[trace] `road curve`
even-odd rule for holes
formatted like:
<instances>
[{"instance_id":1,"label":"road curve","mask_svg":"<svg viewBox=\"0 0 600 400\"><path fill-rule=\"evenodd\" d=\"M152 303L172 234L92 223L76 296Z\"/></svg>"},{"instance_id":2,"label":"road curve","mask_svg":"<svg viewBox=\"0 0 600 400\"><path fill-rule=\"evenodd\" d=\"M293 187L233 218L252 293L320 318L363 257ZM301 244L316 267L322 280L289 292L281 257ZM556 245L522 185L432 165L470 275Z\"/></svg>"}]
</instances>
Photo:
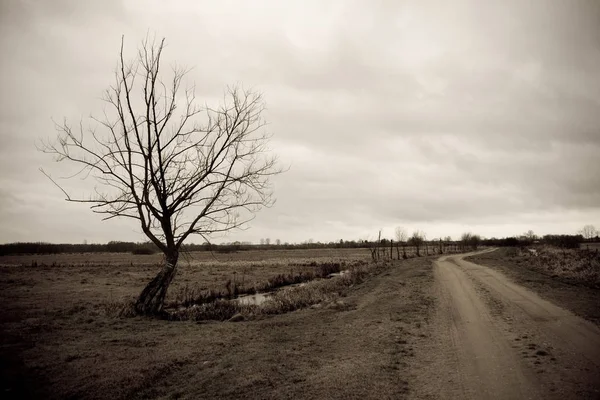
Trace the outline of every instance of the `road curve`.
<instances>
[{"instance_id":1,"label":"road curve","mask_svg":"<svg viewBox=\"0 0 600 400\"><path fill-rule=\"evenodd\" d=\"M424 350L425 356L413 398L496 399L600 399L600 328L541 298L534 293L516 284L497 271L463 260L468 255L450 255L439 258L434 265L436 282L435 295L438 299L438 308L431 323L432 335L431 346Z\"/></svg>"}]
</instances>

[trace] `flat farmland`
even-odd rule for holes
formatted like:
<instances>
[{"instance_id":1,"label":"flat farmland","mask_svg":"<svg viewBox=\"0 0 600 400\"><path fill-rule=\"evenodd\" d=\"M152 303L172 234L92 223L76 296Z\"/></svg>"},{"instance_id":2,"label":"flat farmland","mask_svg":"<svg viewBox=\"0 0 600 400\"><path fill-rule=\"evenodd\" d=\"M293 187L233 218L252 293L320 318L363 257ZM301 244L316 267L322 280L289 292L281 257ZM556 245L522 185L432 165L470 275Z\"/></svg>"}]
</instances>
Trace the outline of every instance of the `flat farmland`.
<instances>
[{"instance_id":1,"label":"flat farmland","mask_svg":"<svg viewBox=\"0 0 600 400\"><path fill-rule=\"evenodd\" d=\"M367 248L344 248L342 249L315 249L267 250L253 250L225 253L201 251L182 253L179 263L194 265L210 263L238 263L275 261L279 263L288 261L299 262L317 259L362 259L371 257ZM163 256L159 253L151 255L136 255L129 253L69 253L71 254L14 255L0 256L0 265L30 265L35 262L39 264L80 265L84 264L91 265L117 266L122 265L154 265L160 263Z\"/></svg>"},{"instance_id":2,"label":"flat farmland","mask_svg":"<svg viewBox=\"0 0 600 400\"><path fill-rule=\"evenodd\" d=\"M137 295L159 270L162 258L161 254L147 255L135 255L127 253L85 253L79 254L35 255L6 256L0 257L0 296L8 306L4 313L17 312L11 305L18 305L18 313L34 313L40 309L37 305L44 305L44 311L64 309L70 307L96 306L103 303L131 299ZM194 252L181 254L177 276L170 287L167 301L171 300L187 287L199 290L224 290L228 280L249 286L257 285L278 274L296 273L322 263L348 263L371 259L369 249L312 249L308 250L257 250L229 253ZM16 304L13 299L20 299Z\"/></svg>"},{"instance_id":3,"label":"flat farmland","mask_svg":"<svg viewBox=\"0 0 600 400\"><path fill-rule=\"evenodd\" d=\"M118 317L105 311L106 305L135 297L158 270L161 256L137 256L122 254L74 254L70 255L1 257L0 277L0 382L3 398L55 399L154 398L389 398L406 395L413 347L419 340L433 305L429 289L433 283L431 256L378 264L363 282L335 291L330 299L316 306L278 315L265 315L238 323L210 321L172 321L139 317ZM171 296L187 285L220 288L231 278L261 281L277 274L330 262L349 263L371 259L369 249L335 250L253 251L225 254L196 253L182 257L179 273L170 289Z\"/></svg>"},{"instance_id":4,"label":"flat farmland","mask_svg":"<svg viewBox=\"0 0 600 400\"><path fill-rule=\"evenodd\" d=\"M598 250L600 250L600 242L593 242L591 243L581 243L580 246L581 249Z\"/></svg>"},{"instance_id":5,"label":"flat farmland","mask_svg":"<svg viewBox=\"0 0 600 400\"><path fill-rule=\"evenodd\" d=\"M376 399L387 398L430 399L531 398L560 399L599 398L600 331L596 325L569 312L568 308L590 320L598 297L583 295L596 289L572 282L558 287L552 274L536 275L545 253L534 256L525 250L514 254L522 262L513 264L509 249L487 249L474 253L437 255L373 263L369 249L345 250L254 251L225 254L198 253L184 256L169 295L170 299L186 287L222 290L228 281L262 282L276 275L337 263L350 267L348 273L327 279L319 279L274 293L264 304L239 318L171 319L136 317L115 313L116 306L134 298L159 269L161 257L115 254L2 257L0 273L0 386L4 399L130 399L311 398ZM301 306L275 313L265 312L296 298L312 300ZM198 310L236 301L216 301L173 311L193 314ZM563 273L585 278L568 261ZM586 265L588 259L565 254L559 261L580 260ZM469 255L481 265L463 259ZM543 278L540 286L531 283Z\"/></svg>"}]
</instances>

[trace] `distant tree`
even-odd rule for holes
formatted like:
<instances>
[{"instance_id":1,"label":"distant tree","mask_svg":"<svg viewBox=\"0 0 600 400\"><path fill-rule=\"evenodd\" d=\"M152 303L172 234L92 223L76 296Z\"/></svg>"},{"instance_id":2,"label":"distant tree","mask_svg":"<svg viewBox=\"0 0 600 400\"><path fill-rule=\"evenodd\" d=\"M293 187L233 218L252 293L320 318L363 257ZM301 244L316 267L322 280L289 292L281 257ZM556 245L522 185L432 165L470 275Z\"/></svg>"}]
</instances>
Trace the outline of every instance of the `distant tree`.
<instances>
[{"instance_id":1,"label":"distant tree","mask_svg":"<svg viewBox=\"0 0 600 400\"><path fill-rule=\"evenodd\" d=\"M395 238L398 244L402 246L403 250L403 258L407 259L406 248L406 243L408 239L408 235L406 231L406 230L401 227L396 227L395 232ZM398 257L399 259L399 255L398 253Z\"/></svg>"},{"instance_id":2,"label":"distant tree","mask_svg":"<svg viewBox=\"0 0 600 400\"><path fill-rule=\"evenodd\" d=\"M56 161L65 161L76 166L82 178L93 177L105 190L98 189L89 197L74 198L48 174L46 174L64 193L67 201L91 204L92 211L106 215L106 220L117 217L135 219L144 233L163 253L165 261L160 271L142 291L136 302L136 310L143 315L161 312L168 288L175 274L182 244L192 235L198 235L208 241L211 235L242 227L258 210L273 203L269 178L281 172L267 147L270 136L262 131L265 124L263 118L264 102L259 94L235 88L226 90L224 104L218 108L203 107L198 104L193 87L181 88L187 70L174 67L167 77L161 68L164 40L157 43L145 39L132 63L126 62L122 42L114 83L105 93L104 100L108 106L102 119L92 118L94 126L84 130L83 123L74 128L65 121L55 125L59 135L56 141L41 143L40 150L55 156Z\"/></svg>"},{"instance_id":3,"label":"distant tree","mask_svg":"<svg viewBox=\"0 0 600 400\"><path fill-rule=\"evenodd\" d=\"M501 240L499 244L501 246L511 247L522 246L522 244L518 238L514 237L508 237Z\"/></svg>"},{"instance_id":4,"label":"distant tree","mask_svg":"<svg viewBox=\"0 0 600 400\"><path fill-rule=\"evenodd\" d=\"M480 236L476 234L473 234L469 243L471 247L475 250L478 248L481 242L482 241Z\"/></svg>"},{"instance_id":5,"label":"distant tree","mask_svg":"<svg viewBox=\"0 0 600 400\"><path fill-rule=\"evenodd\" d=\"M524 236L527 240L531 242L535 241L538 237L537 236L532 230L528 230L524 235Z\"/></svg>"},{"instance_id":6,"label":"distant tree","mask_svg":"<svg viewBox=\"0 0 600 400\"><path fill-rule=\"evenodd\" d=\"M402 243L406 242L408 238L407 232L401 227L396 227L395 232L395 238L397 242Z\"/></svg>"},{"instance_id":7,"label":"distant tree","mask_svg":"<svg viewBox=\"0 0 600 400\"><path fill-rule=\"evenodd\" d=\"M598 231L596 229L594 225L593 225L587 224L589 225L585 225L579 233L583 236L584 239L589 241L593 239L598 235Z\"/></svg>"},{"instance_id":8,"label":"distant tree","mask_svg":"<svg viewBox=\"0 0 600 400\"><path fill-rule=\"evenodd\" d=\"M416 254L417 256L421 256L420 250L424 243L426 239L426 234L422 231L416 230L408 240L408 243L416 248Z\"/></svg>"},{"instance_id":9,"label":"distant tree","mask_svg":"<svg viewBox=\"0 0 600 400\"><path fill-rule=\"evenodd\" d=\"M544 243L555 246L561 248L579 248L580 244L583 239L583 235L545 235L543 238Z\"/></svg>"},{"instance_id":10,"label":"distant tree","mask_svg":"<svg viewBox=\"0 0 600 400\"><path fill-rule=\"evenodd\" d=\"M432 240L432 247L436 241L438 244L438 254L443 254L443 240L441 237ZM435 247L434 249L434 255L435 253Z\"/></svg>"},{"instance_id":11,"label":"distant tree","mask_svg":"<svg viewBox=\"0 0 600 400\"><path fill-rule=\"evenodd\" d=\"M464 249L465 248L471 248L475 251L477 249L481 242L481 237L478 235L468 232L461 234L461 243Z\"/></svg>"},{"instance_id":12,"label":"distant tree","mask_svg":"<svg viewBox=\"0 0 600 400\"><path fill-rule=\"evenodd\" d=\"M470 232L466 232L461 235L461 239L460 241L463 248L469 247L468 246L471 239L472 234Z\"/></svg>"},{"instance_id":13,"label":"distant tree","mask_svg":"<svg viewBox=\"0 0 600 400\"><path fill-rule=\"evenodd\" d=\"M276 245L279 245L277 246L281 245L281 240L280 239L276 239Z\"/></svg>"},{"instance_id":14,"label":"distant tree","mask_svg":"<svg viewBox=\"0 0 600 400\"><path fill-rule=\"evenodd\" d=\"M260 240L260 245L264 245L265 244L265 240L266 239L262 238Z\"/></svg>"},{"instance_id":15,"label":"distant tree","mask_svg":"<svg viewBox=\"0 0 600 400\"><path fill-rule=\"evenodd\" d=\"M271 239L269 238L265 238L265 243L266 245L270 245L271 241Z\"/></svg>"}]
</instances>

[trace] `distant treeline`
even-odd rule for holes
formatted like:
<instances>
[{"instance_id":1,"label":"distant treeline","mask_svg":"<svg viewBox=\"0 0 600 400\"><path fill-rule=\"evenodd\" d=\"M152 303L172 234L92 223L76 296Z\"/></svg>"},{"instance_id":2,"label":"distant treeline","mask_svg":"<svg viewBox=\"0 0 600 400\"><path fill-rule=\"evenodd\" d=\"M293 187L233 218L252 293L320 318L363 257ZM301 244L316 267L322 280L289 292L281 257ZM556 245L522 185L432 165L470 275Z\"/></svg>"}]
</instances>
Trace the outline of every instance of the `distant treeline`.
<instances>
[{"instance_id":1,"label":"distant treeline","mask_svg":"<svg viewBox=\"0 0 600 400\"><path fill-rule=\"evenodd\" d=\"M16 243L4 244L0 245L0 255L31 254L49 254L72 253L96 253L105 252L122 253L153 254L159 250L153 243L140 243L112 241L105 244L56 244L39 242L31 243L22 242Z\"/></svg>"},{"instance_id":2,"label":"distant treeline","mask_svg":"<svg viewBox=\"0 0 600 400\"><path fill-rule=\"evenodd\" d=\"M159 252L158 248L151 242L141 243L113 241L104 244L56 244L39 242L33 243L13 243L0 245L0 255L37 254L82 253L108 252L119 253L150 254ZM225 244L186 244L182 245L182 251L212 251L223 253L252 250L279 249L314 249L337 248L370 248L376 245L376 241L357 240L347 241L341 240L337 242L309 242L298 244L263 244L259 245L237 242ZM507 246L511 247L526 246L537 243L542 243L564 248L577 248L583 240L582 235L546 235L541 238L533 240L532 239L511 237L498 239L494 238L481 240L481 244L485 246ZM430 246L435 246L441 242L438 240L426 241ZM460 244L460 241L443 241L445 245ZM382 239L381 244L385 246L390 243L389 239Z\"/></svg>"},{"instance_id":3,"label":"distant treeline","mask_svg":"<svg viewBox=\"0 0 600 400\"><path fill-rule=\"evenodd\" d=\"M546 235L542 237L534 239L522 237L513 237L497 239L495 238L482 240L482 244L486 246L503 247L519 247L528 246L534 244L546 244L562 248L578 248L584 240L582 235Z\"/></svg>"},{"instance_id":4,"label":"distant treeline","mask_svg":"<svg viewBox=\"0 0 600 400\"><path fill-rule=\"evenodd\" d=\"M105 244L56 244L40 242L20 242L0 245L0 255L39 254L82 253L96 253L105 252L120 253L151 254L160 252L157 246L150 242L140 243L130 242L112 241ZM320 242L296 244L257 244L237 242L224 244L186 244L182 245L182 251L213 251L221 253L225 253L241 251L273 249L309 249L332 248L363 248L372 247L373 242L365 241L345 241L341 240L337 242L322 243ZM387 241L382 240L383 244Z\"/></svg>"}]
</instances>

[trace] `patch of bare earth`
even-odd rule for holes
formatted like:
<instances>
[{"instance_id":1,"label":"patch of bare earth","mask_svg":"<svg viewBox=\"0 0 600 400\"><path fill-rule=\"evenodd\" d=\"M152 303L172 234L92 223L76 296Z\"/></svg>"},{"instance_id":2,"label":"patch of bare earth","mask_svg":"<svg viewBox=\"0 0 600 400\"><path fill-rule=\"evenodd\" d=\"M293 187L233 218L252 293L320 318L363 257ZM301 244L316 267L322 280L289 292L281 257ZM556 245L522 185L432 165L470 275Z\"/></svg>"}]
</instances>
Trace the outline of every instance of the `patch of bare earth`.
<instances>
[{"instance_id":1,"label":"patch of bare earth","mask_svg":"<svg viewBox=\"0 0 600 400\"><path fill-rule=\"evenodd\" d=\"M117 398L362 398L403 398L410 392L411 366L419 345L428 340L425 328L434 306L432 295L433 275L430 257L396 262L380 269L361 284L345 289L336 301L285 314L234 323L210 322L206 323L178 322L140 318L114 318L103 313L101 305L108 299L108 289L113 288L113 297L135 295L146 277L153 272L142 268L143 274L128 269L115 276L115 271L107 268L77 270L61 268L38 270L20 267L2 268L0 279L0 301L7 306L0 313L1 332L0 371L3 398L82 398L86 399Z\"/></svg>"}]
</instances>

